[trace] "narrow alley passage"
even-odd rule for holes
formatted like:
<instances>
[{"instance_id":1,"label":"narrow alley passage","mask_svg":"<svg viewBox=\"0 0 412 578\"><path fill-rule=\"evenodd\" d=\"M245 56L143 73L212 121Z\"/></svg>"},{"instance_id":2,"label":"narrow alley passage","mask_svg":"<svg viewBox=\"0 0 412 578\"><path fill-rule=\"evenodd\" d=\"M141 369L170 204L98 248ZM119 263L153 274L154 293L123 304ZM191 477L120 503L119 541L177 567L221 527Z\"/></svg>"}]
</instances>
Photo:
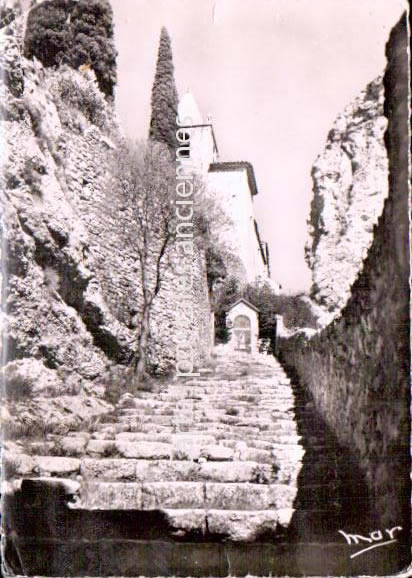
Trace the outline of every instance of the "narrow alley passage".
<instances>
[{"instance_id":1,"label":"narrow alley passage","mask_svg":"<svg viewBox=\"0 0 412 578\"><path fill-rule=\"evenodd\" d=\"M53 449L46 455L37 455L34 446L26 457L25 479L10 508L15 514L14 526L21 529L23 543L36 538L35 556L31 548L26 564L31 573L41 574L47 555L47 544L52 539L56 568L74 547L80 548L98 575L150 576L163 575L199 576L311 574L351 575L381 569L392 556L389 550L369 558L355 555L340 531L366 535L374 528L367 508L367 491L353 458L343 449L316 411L309 395L301 386L292 383L277 360L270 356L236 357L216 352L212 365L195 377L164 382L151 391L123 394L115 410L96 425L93 431L73 432L62 438L48 436ZM67 575L76 575L80 570L73 555ZM50 492L60 492L53 502L60 504L50 515ZM100 544L116 546L121 555ZM19 521L22 510L26 515Z\"/></svg>"}]
</instances>

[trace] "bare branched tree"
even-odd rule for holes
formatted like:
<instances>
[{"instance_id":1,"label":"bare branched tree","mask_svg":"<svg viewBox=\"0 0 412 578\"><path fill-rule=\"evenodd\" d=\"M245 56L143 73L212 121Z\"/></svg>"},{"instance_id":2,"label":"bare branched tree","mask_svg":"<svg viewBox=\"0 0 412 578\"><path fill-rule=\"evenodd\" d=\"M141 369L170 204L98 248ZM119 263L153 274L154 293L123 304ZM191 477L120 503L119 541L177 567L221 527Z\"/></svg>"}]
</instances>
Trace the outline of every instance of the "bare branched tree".
<instances>
[{"instance_id":1,"label":"bare branched tree","mask_svg":"<svg viewBox=\"0 0 412 578\"><path fill-rule=\"evenodd\" d=\"M154 142L144 143L125 142L117 151L115 161L115 185L127 208L128 217L122 225L124 240L134 246L136 251L139 277L136 281L141 286L142 304L136 339L136 350L132 362L139 379L144 379L146 371L150 330L150 317L153 303L161 288L165 273L170 265L170 248L175 237L176 226L175 193L175 168L166 145Z\"/></svg>"}]
</instances>

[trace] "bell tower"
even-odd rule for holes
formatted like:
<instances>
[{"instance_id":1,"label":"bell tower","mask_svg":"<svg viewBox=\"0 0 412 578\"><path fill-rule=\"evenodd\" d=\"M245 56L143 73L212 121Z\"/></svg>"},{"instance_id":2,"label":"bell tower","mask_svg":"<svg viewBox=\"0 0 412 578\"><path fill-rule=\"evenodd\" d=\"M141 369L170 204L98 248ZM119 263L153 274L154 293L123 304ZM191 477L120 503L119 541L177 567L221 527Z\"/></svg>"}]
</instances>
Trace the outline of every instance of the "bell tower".
<instances>
[{"instance_id":1,"label":"bell tower","mask_svg":"<svg viewBox=\"0 0 412 578\"><path fill-rule=\"evenodd\" d=\"M218 151L213 129L212 121L210 115L205 122L200 112L196 102L191 92L187 91L180 100L178 107L178 117L181 130L187 131L189 138L189 143L184 145L188 150L186 151L182 150L181 155L190 160L194 170L206 178L210 165L218 160Z\"/></svg>"}]
</instances>

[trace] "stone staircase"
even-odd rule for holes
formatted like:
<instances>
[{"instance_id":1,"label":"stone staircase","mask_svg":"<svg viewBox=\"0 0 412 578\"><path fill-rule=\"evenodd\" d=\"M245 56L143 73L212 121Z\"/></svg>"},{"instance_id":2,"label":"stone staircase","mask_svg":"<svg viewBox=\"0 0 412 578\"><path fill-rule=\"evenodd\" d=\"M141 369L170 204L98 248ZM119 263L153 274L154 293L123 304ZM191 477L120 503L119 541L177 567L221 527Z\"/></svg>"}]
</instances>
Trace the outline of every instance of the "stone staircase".
<instances>
[{"instance_id":1,"label":"stone staircase","mask_svg":"<svg viewBox=\"0 0 412 578\"><path fill-rule=\"evenodd\" d=\"M58 455L36 455L36 444L31 449L32 456L26 456L26 475L36 473L40 477L71 478L78 486L72 507L87 510L161 510L166 513L171 527L178 536L197 533L224 536L232 540L253 540L261 533L287 527L293 513L293 504L297 491L297 479L304 451L300 443L294 413L295 398L288 379L275 358L260 356L251 366L249 358L217 358L214 370L202 370L199 377L163 384L157 392L141 391L136 397L125 393L113 413L97 424L94 432L75 432L66 437L49 436L50 452Z\"/></svg>"},{"instance_id":2,"label":"stone staircase","mask_svg":"<svg viewBox=\"0 0 412 578\"><path fill-rule=\"evenodd\" d=\"M381 571L372 562L364 568L358 558L350 559L348 547L337 533L339 529L359 532L371 530L368 512L367 492L353 458L338 445L336 439L317 414L308 393L291 383L276 359L263 355L252 359L218 354L213 367L202 371L198 377L178 379L160 385L155 390L123 395L114 411L96 424L93 431L73 432L65 437L49 436L46 444L32 443L29 453L19 456L18 473L24 478L20 491L14 497L15 524L24 536L20 549L28 543L29 573L45 575L50 569L49 547L57 569L64 565L67 575L82 575L81 551L89 562L88 575L166 575L217 576L255 574L317 574L346 575ZM122 553L113 553L113 543ZM27 528L28 511L32 526ZM156 546L156 559L150 554Z\"/></svg>"}]
</instances>

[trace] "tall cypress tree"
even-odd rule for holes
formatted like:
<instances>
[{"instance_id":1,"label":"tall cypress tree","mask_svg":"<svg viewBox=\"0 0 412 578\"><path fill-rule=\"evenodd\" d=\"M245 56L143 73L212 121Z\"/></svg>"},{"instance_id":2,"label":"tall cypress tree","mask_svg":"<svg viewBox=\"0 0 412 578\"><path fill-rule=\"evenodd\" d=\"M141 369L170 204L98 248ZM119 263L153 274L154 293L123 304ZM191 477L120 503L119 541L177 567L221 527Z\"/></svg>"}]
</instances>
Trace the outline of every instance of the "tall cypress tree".
<instances>
[{"instance_id":1,"label":"tall cypress tree","mask_svg":"<svg viewBox=\"0 0 412 578\"><path fill-rule=\"evenodd\" d=\"M151 102L151 118L149 136L151 140L167 144L171 148L176 148L176 120L178 104L178 97L175 84L173 63L170 37L166 28L164 26L161 31L156 70L152 91Z\"/></svg>"}]
</instances>

